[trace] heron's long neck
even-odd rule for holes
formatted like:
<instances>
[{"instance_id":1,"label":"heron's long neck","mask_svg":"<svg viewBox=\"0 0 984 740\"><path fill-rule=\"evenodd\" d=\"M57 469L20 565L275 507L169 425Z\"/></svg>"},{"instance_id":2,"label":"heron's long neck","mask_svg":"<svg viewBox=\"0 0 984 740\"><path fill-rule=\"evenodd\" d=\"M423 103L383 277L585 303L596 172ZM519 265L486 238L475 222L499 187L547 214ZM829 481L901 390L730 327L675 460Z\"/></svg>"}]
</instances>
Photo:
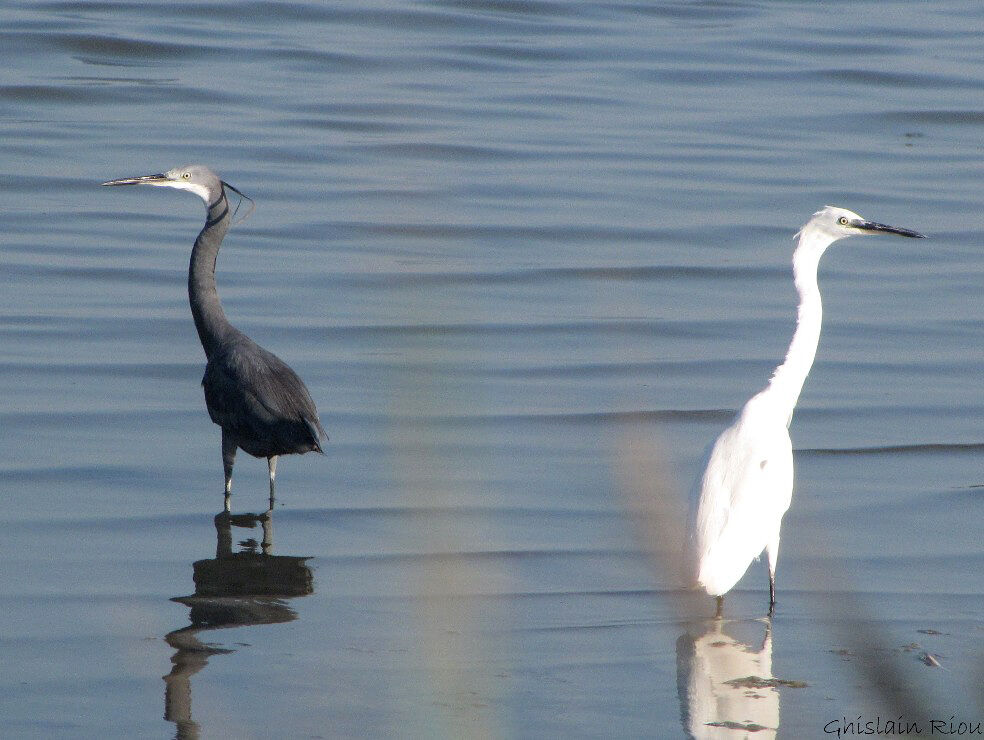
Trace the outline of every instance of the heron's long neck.
<instances>
[{"instance_id":1,"label":"heron's long neck","mask_svg":"<svg viewBox=\"0 0 984 740\"><path fill-rule=\"evenodd\" d=\"M817 274L820 257L831 241L825 236L812 234L802 236L793 257L794 282L799 296L799 302L796 328L784 361L775 371L766 392L773 396L779 408L784 410L788 426L800 393L814 361L821 331L822 315L822 302L817 280Z\"/></svg>"},{"instance_id":2,"label":"heron's long neck","mask_svg":"<svg viewBox=\"0 0 984 740\"><path fill-rule=\"evenodd\" d=\"M188 286L190 304L195 323L206 357L210 357L231 327L223 311L216 288L215 275L215 265L221 242L230 225L231 217L224 190L218 200L208 206L206 223L195 242L191 255Z\"/></svg>"}]
</instances>

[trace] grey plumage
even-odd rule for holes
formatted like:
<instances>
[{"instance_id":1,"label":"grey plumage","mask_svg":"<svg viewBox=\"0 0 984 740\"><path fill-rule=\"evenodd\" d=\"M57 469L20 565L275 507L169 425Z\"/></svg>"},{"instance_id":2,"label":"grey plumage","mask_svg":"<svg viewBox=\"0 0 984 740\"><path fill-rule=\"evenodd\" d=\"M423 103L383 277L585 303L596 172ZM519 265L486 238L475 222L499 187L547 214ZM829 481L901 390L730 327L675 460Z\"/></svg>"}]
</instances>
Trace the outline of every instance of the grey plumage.
<instances>
[{"instance_id":1,"label":"grey plumage","mask_svg":"<svg viewBox=\"0 0 984 740\"><path fill-rule=\"evenodd\" d=\"M326 436L311 396L297 374L278 357L261 347L229 323L220 304L215 282L215 265L221 243L231 223L232 215L226 194L227 188L238 192L203 165L187 165L161 174L107 181L103 185L145 184L188 190L202 197L207 209L206 223L195 242L190 259L188 286L191 311L208 362L202 382L209 418L222 428L222 449L225 474L225 508L230 509L231 477L237 447L251 455L268 459L270 482L270 503L273 504L275 471L278 455L322 451L320 440Z\"/></svg>"},{"instance_id":2,"label":"grey plumage","mask_svg":"<svg viewBox=\"0 0 984 740\"><path fill-rule=\"evenodd\" d=\"M236 441L238 447L251 455L258 457L313 451L321 452L320 439L324 434L314 403L300 378L287 365L234 328L231 336L226 338L209 359L202 382L207 406L211 419Z\"/></svg>"}]
</instances>

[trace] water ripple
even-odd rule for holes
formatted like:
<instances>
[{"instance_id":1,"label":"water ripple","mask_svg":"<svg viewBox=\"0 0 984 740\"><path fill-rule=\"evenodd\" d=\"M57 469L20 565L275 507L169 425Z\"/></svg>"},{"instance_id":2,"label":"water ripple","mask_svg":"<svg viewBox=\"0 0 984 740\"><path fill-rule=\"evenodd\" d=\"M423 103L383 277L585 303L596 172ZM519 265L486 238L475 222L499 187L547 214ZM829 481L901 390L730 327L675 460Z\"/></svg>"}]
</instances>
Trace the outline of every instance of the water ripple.
<instances>
[{"instance_id":1,"label":"water ripple","mask_svg":"<svg viewBox=\"0 0 984 740\"><path fill-rule=\"evenodd\" d=\"M826 456L849 456L882 455L894 456L907 455L930 455L947 453L978 454L984 452L984 443L925 443L921 444L889 445L881 446L846 448L824 448L799 450L803 453Z\"/></svg>"}]
</instances>

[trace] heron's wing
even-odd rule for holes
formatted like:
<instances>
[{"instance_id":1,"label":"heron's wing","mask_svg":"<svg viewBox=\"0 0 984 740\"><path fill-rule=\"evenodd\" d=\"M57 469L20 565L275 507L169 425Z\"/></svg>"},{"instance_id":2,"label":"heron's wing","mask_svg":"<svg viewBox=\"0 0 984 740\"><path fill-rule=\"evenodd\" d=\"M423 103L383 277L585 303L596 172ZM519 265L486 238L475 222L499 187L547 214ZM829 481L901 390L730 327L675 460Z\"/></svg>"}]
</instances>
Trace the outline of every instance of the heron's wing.
<instances>
[{"instance_id":1,"label":"heron's wing","mask_svg":"<svg viewBox=\"0 0 984 740\"><path fill-rule=\"evenodd\" d=\"M294 371L276 356L244 337L244 341L239 341L226 347L210 359L203 380L207 406L213 422L241 436L269 435L270 429L286 423L303 424L310 432L314 443L324 435L315 405L303 383Z\"/></svg>"}]
</instances>

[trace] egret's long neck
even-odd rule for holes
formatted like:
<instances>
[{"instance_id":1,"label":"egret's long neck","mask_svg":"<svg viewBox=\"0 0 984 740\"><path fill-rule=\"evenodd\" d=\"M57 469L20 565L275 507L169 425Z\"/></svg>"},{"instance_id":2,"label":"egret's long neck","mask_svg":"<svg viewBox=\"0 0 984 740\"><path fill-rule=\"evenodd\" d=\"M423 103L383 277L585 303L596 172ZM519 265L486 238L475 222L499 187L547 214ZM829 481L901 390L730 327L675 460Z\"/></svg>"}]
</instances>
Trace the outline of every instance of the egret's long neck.
<instances>
[{"instance_id":1,"label":"egret's long neck","mask_svg":"<svg viewBox=\"0 0 984 740\"><path fill-rule=\"evenodd\" d=\"M224 189L219 198L207 207L207 221L196 240L191 255L188 284L190 305L194 320L206 357L210 357L231 327L223 311L216 288L215 275L215 265L221 243L230 225L231 217Z\"/></svg>"},{"instance_id":2,"label":"egret's long neck","mask_svg":"<svg viewBox=\"0 0 984 740\"><path fill-rule=\"evenodd\" d=\"M784 361L774 372L766 392L773 397L777 405L784 410L788 427L800 393L814 361L821 331L822 315L822 302L817 280L819 260L831 240L828 236L814 232L802 234L793 256L794 281L799 297L797 325Z\"/></svg>"}]
</instances>

